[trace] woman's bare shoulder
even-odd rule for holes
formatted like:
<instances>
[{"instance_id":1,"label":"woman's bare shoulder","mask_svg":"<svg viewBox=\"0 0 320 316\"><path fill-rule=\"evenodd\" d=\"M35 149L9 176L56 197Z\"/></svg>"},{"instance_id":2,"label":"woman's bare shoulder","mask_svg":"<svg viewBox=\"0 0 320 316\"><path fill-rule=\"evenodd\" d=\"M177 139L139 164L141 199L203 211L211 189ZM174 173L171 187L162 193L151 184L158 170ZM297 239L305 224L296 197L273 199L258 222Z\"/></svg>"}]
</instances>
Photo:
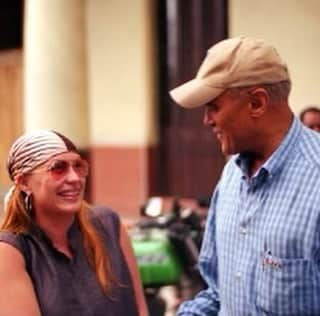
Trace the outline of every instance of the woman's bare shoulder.
<instances>
[{"instance_id":1,"label":"woman's bare shoulder","mask_svg":"<svg viewBox=\"0 0 320 316\"><path fill-rule=\"evenodd\" d=\"M36 316L40 316L40 311L32 283L25 267L24 258L21 252L14 246L8 243L1 241L0 244L0 284L2 284L0 291L0 297L1 315L16 316L14 315Z\"/></svg>"},{"instance_id":2,"label":"woman's bare shoulder","mask_svg":"<svg viewBox=\"0 0 320 316\"><path fill-rule=\"evenodd\" d=\"M7 269L11 270L16 269L24 269L24 259L22 254L20 250L15 246L6 242L2 241L0 241L0 273L4 273L3 269L7 270Z\"/></svg>"}]
</instances>

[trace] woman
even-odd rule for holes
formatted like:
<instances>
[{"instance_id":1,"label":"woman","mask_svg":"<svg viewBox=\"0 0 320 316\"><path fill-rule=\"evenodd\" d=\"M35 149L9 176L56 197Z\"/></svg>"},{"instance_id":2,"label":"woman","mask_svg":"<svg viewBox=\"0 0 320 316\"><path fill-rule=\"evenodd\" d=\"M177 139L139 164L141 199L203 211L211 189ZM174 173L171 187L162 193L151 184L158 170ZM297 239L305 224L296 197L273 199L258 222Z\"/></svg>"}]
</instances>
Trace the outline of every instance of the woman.
<instances>
[{"instance_id":1,"label":"woman","mask_svg":"<svg viewBox=\"0 0 320 316\"><path fill-rule=\"evenodd\" d=\"M23 135L16 140L9 153L7 168L14 185L6 201L4 217L1 227L0 238L0 314L8 316L22 315L27 316L92 316L124 316L133 315L146 316L147 312L145 301L135 260L128 236L117 215L110 210L102 208L89 208L83 199L88 166L87 162L81 158L74 144L64 136L54 131L40 130Z\"/></svg>"}]
</instances>

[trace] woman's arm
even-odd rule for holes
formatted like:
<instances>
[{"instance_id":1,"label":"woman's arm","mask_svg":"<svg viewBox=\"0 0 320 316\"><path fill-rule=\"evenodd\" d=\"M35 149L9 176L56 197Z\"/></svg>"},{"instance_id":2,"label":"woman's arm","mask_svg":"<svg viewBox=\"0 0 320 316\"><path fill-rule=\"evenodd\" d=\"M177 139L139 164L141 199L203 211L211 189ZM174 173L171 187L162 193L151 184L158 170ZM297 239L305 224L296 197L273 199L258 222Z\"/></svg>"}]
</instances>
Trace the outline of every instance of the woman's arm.
<instances>
[{"instance_id":1,"label":"woman's arm","mask_svg":"<svg viewBox=\"0 0 320 316\"><path fill-rule=\"evenodd\" d=\"M0 282L1 286L0 291L0 315L11 316L18 316L22 315L27 316L41 316L40 310L37 301L33 286L30 278L25 268L25 263L22 254L14 247L4 242L0 242Z\"/></svg>"},{"instance_id":2,"label":"woman's arm","mask_svg":"<svg viewBox=\"0 0 320 316\"><path fill-rule=\"evenodd\" d=\"M140 316L148 316L148 311L147 307L140 277L136 261L129 237L127 232L123 224L120 224L120 241L121 247L127 263L130 273L134 288L139 315Z\"/></svg>"}]
</instances>

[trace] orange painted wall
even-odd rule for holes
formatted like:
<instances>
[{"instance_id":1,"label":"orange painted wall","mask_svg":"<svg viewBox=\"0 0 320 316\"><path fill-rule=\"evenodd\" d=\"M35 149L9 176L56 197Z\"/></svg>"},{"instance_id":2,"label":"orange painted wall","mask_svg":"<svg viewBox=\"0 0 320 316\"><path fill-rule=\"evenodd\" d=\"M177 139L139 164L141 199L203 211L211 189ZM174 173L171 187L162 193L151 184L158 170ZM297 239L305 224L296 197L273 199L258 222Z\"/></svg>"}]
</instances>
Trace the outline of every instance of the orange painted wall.
<instances>
[{"instance_id":1,"label":"orange painted wall","mask_svg":"<svg viewBox=\"0 0 320 316\"><path fill-rule=\"evenodd\" d=\"M138 218L140 206L144 203L151 192L150 191L153 186L152 182L153 174L153 161L152 148L144 147L125 147L99 146L91 147L89 151L89 158L91 166L91 172L89 181L90 189L90 202L96 205L105 205L110 207L125 217L130 218Z\"/></svg>"}]
</instances>

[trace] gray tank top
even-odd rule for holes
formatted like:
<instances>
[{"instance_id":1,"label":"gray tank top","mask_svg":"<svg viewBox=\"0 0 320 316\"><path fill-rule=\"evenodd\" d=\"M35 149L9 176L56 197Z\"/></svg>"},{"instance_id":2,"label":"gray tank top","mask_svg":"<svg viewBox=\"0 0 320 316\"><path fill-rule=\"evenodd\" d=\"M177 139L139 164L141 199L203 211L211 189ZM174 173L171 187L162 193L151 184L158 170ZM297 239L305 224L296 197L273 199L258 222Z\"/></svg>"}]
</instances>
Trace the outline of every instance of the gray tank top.
<instances>
[{"instance_id":1,"label":"gray tank top","mask_svg":"<svg viewBox=\"0 0 320 316\"><path fill-rule=\"evenodd\" d=\"M122 252L119 243L119 218L114 212L105 208L96 208L89 211L91 221L101 234L111 260L112 270L120 285L114 285L110 294L106 297L101 290L95 273L87 262L82 244L82 236L77 223L73 223L68 233L69 241L74 254L72 260L55 248L42 230L34 226L30 233L18 235L6 232L0 232L0 241L6 242L17 248L23 255L25 259L27 270L32 280L40 307L43 316L131 316L138 315L131 278Z\"/></svg>"}]
</instances>

